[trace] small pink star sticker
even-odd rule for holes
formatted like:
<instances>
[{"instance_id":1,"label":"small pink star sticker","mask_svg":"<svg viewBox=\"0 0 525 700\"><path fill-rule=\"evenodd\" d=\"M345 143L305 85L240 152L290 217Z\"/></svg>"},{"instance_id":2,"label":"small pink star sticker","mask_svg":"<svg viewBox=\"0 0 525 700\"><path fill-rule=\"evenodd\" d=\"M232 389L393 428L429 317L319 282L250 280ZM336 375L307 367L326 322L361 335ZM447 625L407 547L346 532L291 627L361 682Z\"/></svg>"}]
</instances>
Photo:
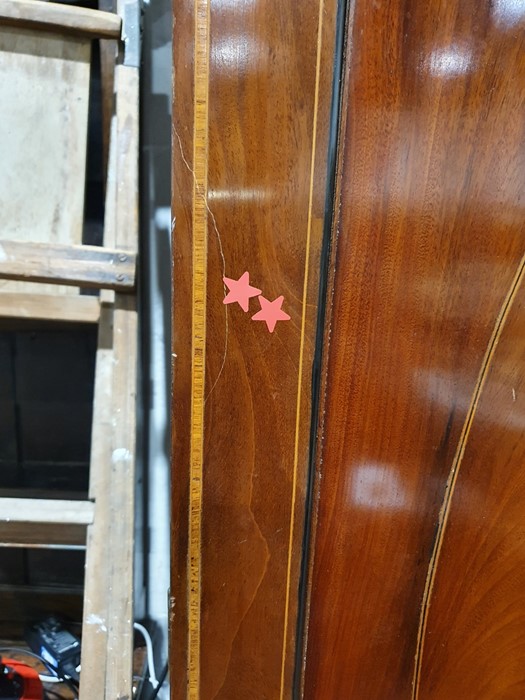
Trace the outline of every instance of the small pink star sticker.
<instances>
[{"instance_id":1,"label":"small pink star sticker","mask_svg":"<svg viewBox=\"0 0 525 700\"><path fill-rule=\"evenodd\" d=\"M237 302L246 313L248 311L250 298L261 294L261 290L254 287L249 284L249 272L244 272L242 276L237 280L232 279L227 277L223 277L224 284L228 287L229 292L224 298L223 303L226 304Z\"/></svg>"},{"instance_id":2,"label":"small pink star sticker","mask_svg":"<svg viewBox=\"0 0 525 700\"><path fill-rule=\"evenodd\" d=\"M277 321L281 320L283 321L290 320L290 316L285 312L281 308L284 298L282 295L273 301L269 301L262 295L258 298L262 309L253 316L252 315L252 320L265 321L270 332L274 331Z\"/></svg>"}]
</instances>

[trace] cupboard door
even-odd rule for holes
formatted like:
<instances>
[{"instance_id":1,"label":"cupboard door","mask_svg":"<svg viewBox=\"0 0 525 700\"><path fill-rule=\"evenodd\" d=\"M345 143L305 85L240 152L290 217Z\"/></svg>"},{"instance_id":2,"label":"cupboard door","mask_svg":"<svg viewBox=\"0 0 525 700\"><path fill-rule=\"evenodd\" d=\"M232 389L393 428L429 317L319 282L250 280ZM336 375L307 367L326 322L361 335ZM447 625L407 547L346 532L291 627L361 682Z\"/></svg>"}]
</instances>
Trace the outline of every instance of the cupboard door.
<instances>
[{"instance_id":1,"label":"cupboard door","mask_svg":"<svg viewBox=\"0 0 525 700\"><path fill-rule=\"evenodd\" d=\"M311 543L304 698L390 700L410 698L523 698L525 683L525 646L522 633L525 614L525 563L523 467L524 429L521 385L524 377L522 280L525 248L524 211L525 155L525 12L521 3L487 0L354 0L349 6L339 181L340 196L331 311L327 320L318 455L314 536Z\"/></svg>"}]
</instances>

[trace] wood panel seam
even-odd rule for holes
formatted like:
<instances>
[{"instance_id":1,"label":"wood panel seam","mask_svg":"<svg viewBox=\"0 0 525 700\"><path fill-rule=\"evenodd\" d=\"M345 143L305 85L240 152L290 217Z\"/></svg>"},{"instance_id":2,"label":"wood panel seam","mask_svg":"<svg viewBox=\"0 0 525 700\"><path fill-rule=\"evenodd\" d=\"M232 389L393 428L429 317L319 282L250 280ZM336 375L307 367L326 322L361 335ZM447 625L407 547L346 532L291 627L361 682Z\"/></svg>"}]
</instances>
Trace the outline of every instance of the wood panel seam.
<instances>
[{"instance_id":1,"label":"wood panel seam","mask_svg":"<svg viewBox=\"0 0 525 700\"><path fill-rule=\"evenodd\" d=\"M317 442L316 454L314 458L315 471L312 489L311 532L309 540L303 544L309 549L309 560L306 570L306 579L311 582L315 556L316 530L318 515L320 480L319 478L322 461L323 444L328 385L328 381L321 379L327 377L332 335L332 317L335 287L335 265L339 236L339 220L341 204L341 181L346 152L344 140L340 137L345 132L347 112L343 109L339 114L337 129L337 141L340 145L335 156L335 175L332 218L330 228L331 240L327 266L326 307L322 345L319 411L315 417ZM347 32L342 38L341 75L341 104L346 104L348 100L349 73L351 42L355 4L341 0L345 3L342 15ZM302 654L300 688L300 697L304 697L310 609L311 605L311 585L307 585L304 613L305 620L303 636L297 648Z\"/></svg>"},{"instance_id":2,"label":"wood panel seam","mask_svg":"<svg viewBox=\"0 0 525 700\"><path fill-rule=\"evenodd\" d=\"M414 673L412 685L412 700L418 700L425 634L433 588L440 554L450 513L452 498L471 429L480 399L492 362L497 346L516 295L525 276L525 254L519 264L497 318L482 363L454 458L451 468L439 517L438 528L430 562L422 601L418 631L416 652L414 662Z\"/></svg>"},{"instance_id":3,"label":"wood panel seam","mask_svg":"<svg viewBox=\"0 0 525 700\"><path fill-rule=\"evenodd\" d=\"M316 66L312 134L312 140L307 227L305 261L305 269L303 287L301 328L296 407L296 418L294 444L294 456L292 480L292 492L289 533L284 620L281 672L280 700L284 699L285 670L289 614L291 575L291 569L295 516L299 446L299 437L302 383L306 321L309 264L310 258L312 219L314 182L317 138L317 127L319 96L324 0L320 0L319 5L317 36Z\"/></svg>"}]
</instances>

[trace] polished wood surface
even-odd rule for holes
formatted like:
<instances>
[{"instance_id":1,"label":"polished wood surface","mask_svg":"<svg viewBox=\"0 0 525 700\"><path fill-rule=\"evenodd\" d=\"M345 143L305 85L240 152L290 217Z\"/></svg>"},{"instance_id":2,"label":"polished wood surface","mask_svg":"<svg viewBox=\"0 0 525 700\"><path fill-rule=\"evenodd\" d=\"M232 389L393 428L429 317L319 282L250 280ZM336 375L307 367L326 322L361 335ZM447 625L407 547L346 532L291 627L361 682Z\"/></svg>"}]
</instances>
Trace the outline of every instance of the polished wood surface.
<instances>
[{"instance_id":1,"label":"polished wood surface","mask_svg":"<svg viewBox=\"0 0 525 700\"><path fill-rule=\"evenodd\" d=\"M174 3L173 245L173 376L172 577L170 601L172 698L177 699L291 698L299 575L304 516L304 495L309 449L311 379L323 230L336 4L335 0L213 2L186 0ZM278 321L272 333L265 323L251 320L263 303L251 297L247 313L237 303L226 304L223 277L237 280L245 273L269 302L284 296L282 309L291 319Z\"/></svg>"},{"instance_id":2,"label":"polished wood surface","mask_svg":"<svg viewBox=\"0 0 525 700\"><path fill-rule=\"evenodd\" d=\"M461 461L458 467L436 570L421 650L421 664L417 695L420 699L473 697L483 700L501 699L516 700L525 696L525 640L523 634L525 619L525 540L524 536L525 480L525 289L522 269L521 277L502 324L500 336L488 368Z\"/></svg>"},{"instance_id":3,"label":"polished wood surface","mask_svg":"<svg viewBox=\"0 0 525 700\"><path fill-rule=\"evenodd\" d=\"M407 698L523 698L525 678L525 648L521 631L525 607L522 529L523 497L523 433L520 421L520 380L523 375L523 314L519 297L510 305L525 250L523 205L525 101L525 14L510 3L481 0L383 1L355 0L350 6L343 129L341 139L340 203L333 301L325 341L326 370L317 471L317 523L312 544L311 584L304 689L306 699L397 700Z\"/></svg>"}]
</instances>

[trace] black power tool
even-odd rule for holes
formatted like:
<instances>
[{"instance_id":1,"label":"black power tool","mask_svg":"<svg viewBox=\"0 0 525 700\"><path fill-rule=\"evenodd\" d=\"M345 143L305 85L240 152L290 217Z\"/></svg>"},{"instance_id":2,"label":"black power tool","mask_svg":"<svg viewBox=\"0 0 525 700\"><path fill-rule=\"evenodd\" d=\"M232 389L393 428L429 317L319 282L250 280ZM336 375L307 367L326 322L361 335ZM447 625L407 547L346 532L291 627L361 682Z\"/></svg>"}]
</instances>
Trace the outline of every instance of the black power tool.
<instances>
[{"instance_id":1,"label":"black power tool","mask_svg":"<svg viewBox=\"0 0 525 700\"><path fill-rule=\"evenodd\" d=\"M26 630L26 640L31 649L45 660L56 671L58 676L62 678L68 678L75 682L79 682L79 673L77 669L80 663L80 653L81 645L79 639L66 629L58 618L51 616L33 625Z\"/></svg>"}]
</instances>

